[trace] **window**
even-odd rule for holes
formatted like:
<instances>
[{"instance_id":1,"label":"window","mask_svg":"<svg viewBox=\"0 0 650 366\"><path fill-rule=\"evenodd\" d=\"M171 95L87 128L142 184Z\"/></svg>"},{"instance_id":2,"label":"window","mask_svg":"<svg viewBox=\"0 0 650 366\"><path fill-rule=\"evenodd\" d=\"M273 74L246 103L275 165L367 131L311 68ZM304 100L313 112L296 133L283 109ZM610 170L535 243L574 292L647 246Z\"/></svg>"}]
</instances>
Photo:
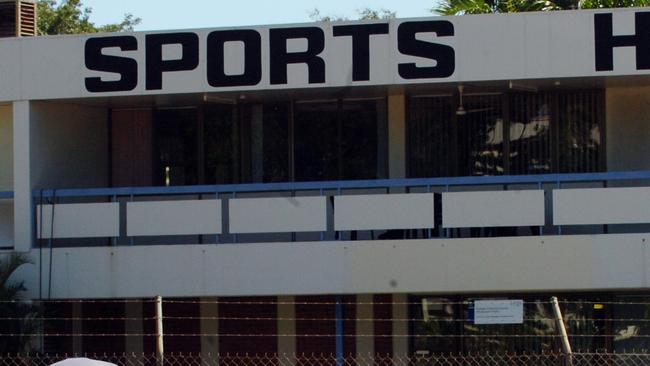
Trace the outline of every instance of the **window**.
<instances>
[{"instance_id":1,"label":"window","mask_svg":"<svg viewBox=\"0 0 650 366\"><path fill-rule=\"evenodd\" d=\"M456 113L458 96L414 96L409 98L407 128L409 160L407 164L409 177L429 177L516 174L535 174L557 172L591 172L604 170L604 160L601 128L603 124L604 104L602 91L577 91L494 94L466 94L463 99L464 113Z\"/></svg>"},{"instance_id":2,"label":"window","mask_svg":"<svg viewBox=\"0 0 650 366\"><path fill-rule=\"evenodd\" d=\"M374 179L386 177L387 145L386 105L384 100L344 100L341 101L295 103L295 132L294 139L295 181L308 181L354 179Z\"/></svg>"},{"instance_id":3,"label":"window","mask_svg":"<svg viewBox=\"0 0 650 366\"><path fill-rule=\"evenodd\" d=\"M163 108L155 110L150 120L149 131L153 131L153 148L152 181L154 185L224 184L351 179L373 179L387 177L387 115L385 99L366 99L361 100L337 100L329 102L295 102L220 104L214 103L195 107ZM113 161L117 168L129 168L135 162L121 157ZM116 133L117 138L112 142L114 152L129 142ZM118 130L125 126L126 119L116 114L112 125ZM142 154L141 160L146 158L147 154Z\"/></svg>"}]
</instances>

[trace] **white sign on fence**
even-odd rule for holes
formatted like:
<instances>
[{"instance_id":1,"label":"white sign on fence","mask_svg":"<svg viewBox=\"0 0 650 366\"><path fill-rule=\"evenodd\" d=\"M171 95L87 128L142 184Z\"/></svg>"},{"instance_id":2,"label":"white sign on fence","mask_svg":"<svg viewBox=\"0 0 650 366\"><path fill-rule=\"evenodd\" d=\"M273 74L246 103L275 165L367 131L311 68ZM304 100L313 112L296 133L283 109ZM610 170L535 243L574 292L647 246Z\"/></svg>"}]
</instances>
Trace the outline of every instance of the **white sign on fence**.
<instances>
[{"instance_id":1,"label":"white sign on fence","mask_svg":"<svg viewBox=\"0 0 650 366\"><path fill-rule=\"evenodd\" d=\"M523 324L523 300L476 300L474 303L474 324Z\"/></svg>"}]
</instances>

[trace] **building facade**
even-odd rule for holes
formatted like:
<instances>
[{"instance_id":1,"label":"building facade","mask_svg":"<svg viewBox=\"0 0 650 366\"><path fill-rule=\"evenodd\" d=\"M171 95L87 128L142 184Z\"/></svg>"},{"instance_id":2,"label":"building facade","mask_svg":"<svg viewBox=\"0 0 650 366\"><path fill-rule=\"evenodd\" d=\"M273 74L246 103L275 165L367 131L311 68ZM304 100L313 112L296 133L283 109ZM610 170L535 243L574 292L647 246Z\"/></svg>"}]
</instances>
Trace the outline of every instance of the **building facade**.
<instances>
[{"instance_id":1,"label":"building facade","mask_svg":"<svg viewBox=\"0 0 650 366\"><path fill-rule=\"evenodd\" d=\"M650 170L650 9L628 9L473 16L69 36L0 39L0 245L3 254L25 252L34 262L18 271L31 299L46 300L46 313L71 321L44 324L44 334L86 334L44 337L41 347L48 352L148 352L154 349L153 296L161 295L165 302L166 350L173 352L344 353L398 353L487 350L548 350L557 348L553 328L546 302L552 295L566 300L563 311L576 321L570 330L588 335L574 341L585 350L648 348L647 338L625 337L630 328L637 335L650 334L645 322L601 322L602 317L629 319L647 316L647 305L617 307L616 303L648 301ZM533 333L543 338L535 341L455 337L485 334L485 330L462 323L472 316L474 299L523 299L526 319L543 319L524 329L501 325L486 329L500 334ZM86 319L100 316L124 319L105 325ZM98 338L91 333L116 335Z\"/></svg>"}]
</instances>

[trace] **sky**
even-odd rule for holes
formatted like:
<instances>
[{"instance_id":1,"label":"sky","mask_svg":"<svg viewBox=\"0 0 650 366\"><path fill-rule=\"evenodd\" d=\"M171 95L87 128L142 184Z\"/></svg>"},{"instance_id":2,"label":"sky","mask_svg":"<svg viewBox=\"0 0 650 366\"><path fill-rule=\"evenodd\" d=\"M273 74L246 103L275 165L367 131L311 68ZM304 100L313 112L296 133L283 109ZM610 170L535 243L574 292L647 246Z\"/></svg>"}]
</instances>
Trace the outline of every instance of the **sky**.
<instances>
[{"instance_id":1,"label":"sky","mask_svg":"<svg viewBox=\"0 0 650 366\"><path fill-rule=\"evenodd\" d=\"M310 21L309 14L317 7L321 14L354 19L356 15L356 10L368 7L375 9L387 9L397 12L397 16L401 18L425 16L431 16L429 9L434 6L434 0L368 0L364 1L352 0L274 0L268 1L231 0L82 0L83 5L92 8L91 21L98 25L117 22L123 19L124 13L130 13L143 19L136 31L191 28L208 28L255 25L298 23Z\"/></svg>"}]
</instances>

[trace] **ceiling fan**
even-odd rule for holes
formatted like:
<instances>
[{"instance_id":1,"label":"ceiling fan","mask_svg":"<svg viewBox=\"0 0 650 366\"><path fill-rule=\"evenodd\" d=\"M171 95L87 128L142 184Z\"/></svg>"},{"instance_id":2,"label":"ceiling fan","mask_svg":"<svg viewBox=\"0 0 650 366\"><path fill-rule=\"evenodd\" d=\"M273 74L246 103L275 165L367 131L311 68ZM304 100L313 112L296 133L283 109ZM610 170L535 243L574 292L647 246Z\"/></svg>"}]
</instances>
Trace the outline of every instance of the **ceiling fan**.
<instances>
[{"instance_id":1,"label":"ceiling fan","mask_svg":"<svg viewBox=\"0 0 650 366\"><path fill-rule=\"evenodd\" d=\"M469 113L475 113L493 110L494 108L490 107L478 108L470 109L466 110L464 107L463 100L464 87L461 83L458 87L459 97L459 105L456 111L456 115L459 116L464 116Z\"/></svg>"}]
</instances>

